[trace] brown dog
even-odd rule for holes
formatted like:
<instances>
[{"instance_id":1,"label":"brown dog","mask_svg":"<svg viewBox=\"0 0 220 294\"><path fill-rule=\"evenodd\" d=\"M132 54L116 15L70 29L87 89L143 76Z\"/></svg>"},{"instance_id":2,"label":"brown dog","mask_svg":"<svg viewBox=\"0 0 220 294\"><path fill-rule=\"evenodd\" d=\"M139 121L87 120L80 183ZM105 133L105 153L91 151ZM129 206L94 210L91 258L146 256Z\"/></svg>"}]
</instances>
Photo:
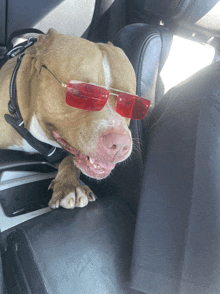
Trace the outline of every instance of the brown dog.
<instances>
[{"instance_id":1,"label":"brown dog","mask_svg":"<svg viewBox=\"0 0 220 294\"><path fill-rule=\"evenodd\" d=\"M17 76L17 100L24 122L25 127L30 130L31 134L39 140L69 151L74 155L69 155L60 163L57 175L50 186L53 190L53 194L49 204L53 208L63 207L67 208L82 207L96 199L89 187L80 185L79 178L79 170L92 178L101 179L107 177L117 162L123 161L131 154L132 146L132 140L130 130L128 129L129 119L123 117L115 111L116 100L114 95L110 95L106 104L101 111L90 111L78 109L65 104L65 96L66 90L58 81L67 84L70 80L74 80L92 83L134 94L136 90L136 82L134 70L122 50L110 44L93 43L81 38L61 35L51 28L46 35L40 35L37 42L25 51ZM13 58L4 65L0 72L0 148L22 150L29 152L37 152L4 120L4 114L8 112L9 90L10 79L16 63L17 58Z\"/></svg>"}]
</instances>

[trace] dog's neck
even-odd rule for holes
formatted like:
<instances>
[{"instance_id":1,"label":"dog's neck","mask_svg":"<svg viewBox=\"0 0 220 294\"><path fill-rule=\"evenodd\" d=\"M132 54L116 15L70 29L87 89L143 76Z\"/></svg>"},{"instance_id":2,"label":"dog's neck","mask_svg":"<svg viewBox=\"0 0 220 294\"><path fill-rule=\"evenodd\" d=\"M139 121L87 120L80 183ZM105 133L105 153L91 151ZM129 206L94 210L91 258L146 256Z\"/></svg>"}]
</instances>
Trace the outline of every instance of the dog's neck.
<instances>
[{"instance_id":1,"label":"dog's neck","mask_svg":"<svg viewBox=\"0 0 220 294\"><path fill-rule=\"evenodd\" d=\"M24 122L18 105L16 101L17 94L16 87L16 83L17 73L21 63L24 53L18 57L16 65L13 73L11 78L10 87L10 92L9 111L10 115L5 114L5 120L22 136L25 141L37 151L46 157L47 160L53 163L57 163L61 161L68 153L64 150L60 149L60 146L56 143L49 140L47 138L43 131L40 127L37 121L35 116L33 116L31 125L30 130L24 127ZM39 141L35 136L40 137Z\"/></svg>"}]
</instances>

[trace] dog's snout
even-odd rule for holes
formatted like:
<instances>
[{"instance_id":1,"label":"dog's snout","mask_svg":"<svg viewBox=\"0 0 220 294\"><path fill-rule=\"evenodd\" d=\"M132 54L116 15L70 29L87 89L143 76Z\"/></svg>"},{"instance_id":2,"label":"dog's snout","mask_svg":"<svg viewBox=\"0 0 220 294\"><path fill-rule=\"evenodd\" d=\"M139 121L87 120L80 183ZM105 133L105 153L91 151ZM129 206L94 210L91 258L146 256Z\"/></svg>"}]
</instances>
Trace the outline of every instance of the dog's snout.
<instances>
[{"instance_id":1,"label":"dog's snout","mask_svg":"<svg viewBox=\"0 0 220 294\"><path fill-rule=\"evenodd\" d=\"M101 156L101 154L106 157L111 161L117 162L123 160L128 156L130 155L132 144L132 142L130 134L126 132L122 133L114 132L110 132L112 133L104 133L99 143L99 151Z\"/></svg>"},{"instance_id":2,"label":"dog's snout","mask_svg":"<svg viewBox=\"0 0 220 294\"><path fill-rule=\"evenodd\" d=\"M128 134L124 134L110 133L112 134L104 135L103 138L103 145L110 151L113 156L117 154L118 152L122 156L128 152L130 148L130 138Z\"/></svg>"}]
</instances>

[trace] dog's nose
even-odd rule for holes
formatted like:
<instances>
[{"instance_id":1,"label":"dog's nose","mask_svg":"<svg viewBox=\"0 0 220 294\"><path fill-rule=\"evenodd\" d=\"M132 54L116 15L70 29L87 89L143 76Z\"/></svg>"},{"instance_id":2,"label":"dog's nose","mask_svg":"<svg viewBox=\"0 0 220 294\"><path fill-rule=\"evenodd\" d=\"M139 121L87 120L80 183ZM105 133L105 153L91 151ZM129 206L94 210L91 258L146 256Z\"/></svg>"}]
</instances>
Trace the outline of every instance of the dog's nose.
<instances>
[{"instance_id":1,"label":"dog's nose","mask_svg":"<svg viewBox=\"0 0 220 294\"><path fill-rule=\"evenodd\" d=\"M104 135L103 136L103 140L102 140L104 148L106 149L108 156L109 156L115 161L119 161L123 160L130 154L132 141L131 142L131 138L128 133L120 134L122 133L112 133Z\"/></svg>"}]
</instances>

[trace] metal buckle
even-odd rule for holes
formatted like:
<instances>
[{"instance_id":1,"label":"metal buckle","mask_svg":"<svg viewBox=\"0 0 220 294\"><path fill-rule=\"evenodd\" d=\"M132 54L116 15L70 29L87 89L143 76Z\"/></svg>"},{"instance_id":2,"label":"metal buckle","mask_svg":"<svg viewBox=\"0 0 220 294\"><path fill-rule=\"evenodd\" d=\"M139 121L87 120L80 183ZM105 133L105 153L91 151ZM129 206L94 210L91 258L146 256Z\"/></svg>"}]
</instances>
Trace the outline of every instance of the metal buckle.
<instances>
[{"instance_id":1,"label":"metal buckle","mask_svg":"<svg viewBox=\"0 0 220 294\"><path fill-rule=\"evenodd\" d=\"M27 48L31 46L35 43L37 39L34 37L30 37L27 41L25 45L20 45L20 46L18 45L11 49L7 54L7 56L9 56L13 58L14 57L18 55L22 52L26 50Z\"/></svg>"}]
</instances>

